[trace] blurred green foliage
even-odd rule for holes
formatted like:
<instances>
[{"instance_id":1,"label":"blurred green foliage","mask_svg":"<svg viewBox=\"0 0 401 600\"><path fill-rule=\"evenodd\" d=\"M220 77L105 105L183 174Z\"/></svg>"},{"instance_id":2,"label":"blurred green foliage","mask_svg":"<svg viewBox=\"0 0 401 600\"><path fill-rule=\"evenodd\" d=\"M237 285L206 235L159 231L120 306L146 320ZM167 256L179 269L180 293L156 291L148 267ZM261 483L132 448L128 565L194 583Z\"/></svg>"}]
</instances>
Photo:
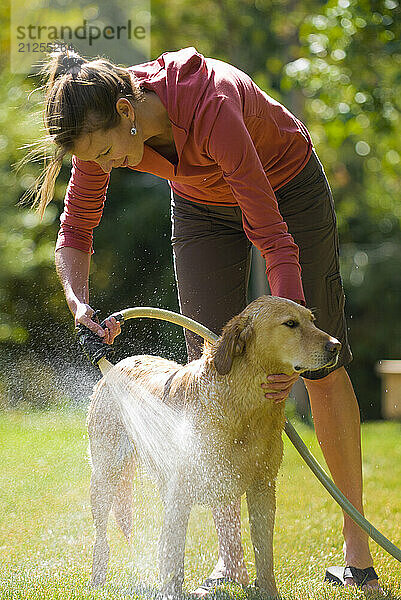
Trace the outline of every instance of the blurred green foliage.
<instances>
[{"instance_id":1,"label":"blurred green foliage","mask_svg":"<svg viewBox=\"0 0 401 600\"><path fill-rule=\"evenodd\" d=\"M152 58L163 52L193 45L204 54L230 62L249 73L262 88L279 100L307 124L332 186L338 215L351 342L355 358L350 369L365 419L380 416L380 385L373 368L377 359L401 357L400 309L401 305L401 204L399 200L401 165L400 122L401 92L401 10L397 0L225 0L206 0L196 5L189 0L152 1ZM43 134L40 115L41 97L37 79L9 73L8 5L0 6L0 123L0 243L1 255L0 286L0 389L4 404L10 404L9 366L25 356L47 365L55 362L59 370L67 363L71 372L85 364L74 345L73 326L53 267L53 250L69 168L67 160L57 182L55 200L41 223L29 209L16 204L42 168L41 164L32 162L17 172L13 166L27 152L21 148ZM178 310L170 246L169 193L167 184L149 175L115 170L113 174L103 219L96 233L91 282L92 304L105 314L131 305L161 306ZM152 352L183 361L185 356L182 332L171 326L150 321L130 323L116 356L137 352ZM37 406L43 405L32 389L25 400Z\"/></svg>"}]
</instances>

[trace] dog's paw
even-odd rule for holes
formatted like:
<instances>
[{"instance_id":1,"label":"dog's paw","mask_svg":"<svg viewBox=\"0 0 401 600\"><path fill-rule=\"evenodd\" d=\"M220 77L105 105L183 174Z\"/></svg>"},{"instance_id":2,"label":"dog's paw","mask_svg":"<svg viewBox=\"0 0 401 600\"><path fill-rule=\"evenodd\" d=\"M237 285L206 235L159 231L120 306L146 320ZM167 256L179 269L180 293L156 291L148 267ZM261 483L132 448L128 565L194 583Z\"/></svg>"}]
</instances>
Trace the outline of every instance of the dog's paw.
<instances>
[{"instance_id":1,"label":"dog's paw","mask_svg":"<svg viewBox=\"0 0 401 600\"><path fill-rule=\"evenodd\" d=\"M157 600L183 600L183 594L181 585L165 585L161 591L158 595Z\"/></svg>"},{"instance_id":2,"label":"dog's paw","mask_svg":"<svg viewBox=\"0 0 401 600\"><path fill-rule=\"evenodd\" d=\"M157 600L182 600L183 596L182 592L163 592L158 595Z\"/></svg>"},{"instance_id":3,"label":"dog's paw","mask_svg":"<svg viewBox=\"0 0 401 600\"><path fill-rule=\"evenodd\" d=\"M93 574L89 587L92 589L95 589L104 586L104 585L106 581L106 577L103 573L99 573L97 574Z\"/></svg>"},{"instance_id":4,"label":"dog's paw","mask_svg":"<svg viewBox=\"0 0 401 600\"><path fill-rule=\"evenodd\" d=\"M264 585L260 585L259 581L255 580L253 588L257 593L261 595L265 598L269 600L282 600L282 596L279 593L275 584L268 583Z\"/></svg>"}]
</instances>

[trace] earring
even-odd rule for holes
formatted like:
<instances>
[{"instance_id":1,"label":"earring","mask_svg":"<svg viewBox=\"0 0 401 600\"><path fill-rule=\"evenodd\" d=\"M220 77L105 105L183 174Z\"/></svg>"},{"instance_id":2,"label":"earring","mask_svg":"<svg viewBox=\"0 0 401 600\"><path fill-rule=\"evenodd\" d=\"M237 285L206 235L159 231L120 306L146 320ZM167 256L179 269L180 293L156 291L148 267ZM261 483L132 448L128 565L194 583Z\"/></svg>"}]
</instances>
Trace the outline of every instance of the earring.
<instances>
[{"instance_id":1,"label":"earring","mask_svg":"<svg viewBox=\"0 0 401 600\"><path fill-rule=\"evenodd\" d=\"M135 135L137 134L137 130L135 126L133 125L130 131L131 135Z\"/></svg>"}]
</instances>

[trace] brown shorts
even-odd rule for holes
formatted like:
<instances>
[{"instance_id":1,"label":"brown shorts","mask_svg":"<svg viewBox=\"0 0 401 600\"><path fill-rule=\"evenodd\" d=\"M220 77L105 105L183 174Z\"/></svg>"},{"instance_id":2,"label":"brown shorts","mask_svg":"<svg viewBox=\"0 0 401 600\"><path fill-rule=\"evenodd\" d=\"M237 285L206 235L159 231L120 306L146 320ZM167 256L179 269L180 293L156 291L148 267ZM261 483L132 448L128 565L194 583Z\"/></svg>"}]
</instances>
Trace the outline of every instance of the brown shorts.
<instances>
[{"instance_id":1,"label":"brown shorts","mask_svg":"<svg viewBox=\"0 0 401 600\"><path fill-rule=\"evenodd\" d=\"M247 304L247 292L250 269L251 245L243 230L241 209L237 206L227 207L202 204L189 201L172 192L171 197L172 239L175 272L181 313L198 321L218 334L229 319L242 311ZM314 311L317 326L342 341L342 348L336 368L351 363L352 356L347 337L347 329L344 312L345 298L339 268L339 248L335 214L332 196L323 168L315 153L301 172L276 192L279 209L299 249L306 305ZM200 356L203 340L187 330L185 334L189 361ZM327 375L331 369L324 369L302 375L309 379L318 379Z\"/></svg>"}]
</instances>

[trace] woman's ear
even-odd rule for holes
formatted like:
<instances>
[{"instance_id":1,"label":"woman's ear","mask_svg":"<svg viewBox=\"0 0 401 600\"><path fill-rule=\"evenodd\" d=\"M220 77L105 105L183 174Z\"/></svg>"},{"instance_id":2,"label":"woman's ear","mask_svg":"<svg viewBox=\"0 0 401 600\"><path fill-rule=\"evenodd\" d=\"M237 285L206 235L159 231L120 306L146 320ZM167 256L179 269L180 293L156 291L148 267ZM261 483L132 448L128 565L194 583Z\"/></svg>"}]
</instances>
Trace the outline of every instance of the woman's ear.
<instances>
[{"instance_id":1,"label":"woman's ear","mask_svg":"<svg viewBox=\"0 0 401 600\"><path fill-rule=\"evenodd\" d=\"M213 362L217 372L221 375L227 375L231 368L234 356L242 354L245 350L246 344L252 333L252 327L248 322L248 318L238 315L229 321L223 329L222 334L218 341L216 342L213 354Z\"/></svg>"},{"instance_id":2,"label":"woman's ear","mask_svg":"<svg viewBox=\"0 0 401 600\"><path fill-rule=\"evenodd\" d=\"M122 97L117 100L116 105L116 109L120 117L125 117L131 120L134 120L135 116L135 112L133 107L129 100L126 98Z\"/></svg>"}]
</instances>

